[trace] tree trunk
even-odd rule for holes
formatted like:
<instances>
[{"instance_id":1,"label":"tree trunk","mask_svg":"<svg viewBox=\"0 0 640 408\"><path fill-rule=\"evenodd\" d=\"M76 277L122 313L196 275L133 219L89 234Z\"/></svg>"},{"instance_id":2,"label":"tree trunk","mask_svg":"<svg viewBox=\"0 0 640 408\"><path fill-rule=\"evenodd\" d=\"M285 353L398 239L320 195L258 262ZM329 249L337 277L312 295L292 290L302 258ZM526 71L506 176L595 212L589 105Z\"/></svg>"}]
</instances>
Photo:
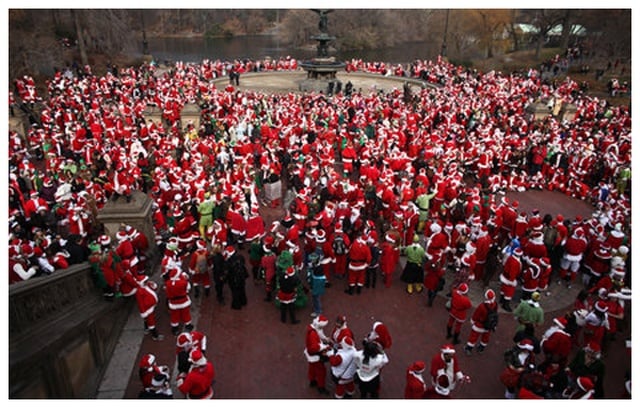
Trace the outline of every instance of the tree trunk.
<instances>
[{"instance_id":1,"label":"tree trunk","mask_svg":"<svg viewBox=\"0 0 640 408\"><path fill-rule=\"evenodd\" d=\"M74 22L77 38L79 51L82 65L85 66L89 64L82 30L78 16L74 9L70 9L71 15Z\"/></svg>"},{"instance_id":2,"label":"tree trunk","mask_svg":"<svg viewBox=\"0 0 640 408\"><path fill-rule=\"evenodd\" d=\"M563 26L560 43L559 46L561 50L565 50L568 48L570 36L572 28L573 23L572 22L571 14L571 10L568 8L562 22Z\"/></svg>"}]
</instances>

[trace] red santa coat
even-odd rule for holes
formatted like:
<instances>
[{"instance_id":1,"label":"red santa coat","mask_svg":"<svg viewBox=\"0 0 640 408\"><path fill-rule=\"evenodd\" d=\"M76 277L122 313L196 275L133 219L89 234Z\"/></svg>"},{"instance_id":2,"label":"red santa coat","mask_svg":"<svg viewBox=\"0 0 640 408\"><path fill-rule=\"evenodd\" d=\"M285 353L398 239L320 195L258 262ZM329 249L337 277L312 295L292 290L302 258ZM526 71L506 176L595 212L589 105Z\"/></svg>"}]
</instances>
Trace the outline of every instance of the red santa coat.
<instances>
[{"instance_id":1,"label":"red santa coat","mask_svg":"<svg viewBox=\"0 0 640 408\"><path fill-rule=\"evenodd\" d=\"M149 316L154 313L156 306L158 302L158 296L154 289L147 283L139 286L135 293L135 296L138 307L139 312L141 317L145 319Z\"/></svg>"},{"instance_id":2,"label":"red santa coat","mask_svg":"<svg viewBox=\"0 0 640 408\"><path fill-rule=\"evenodd\" d=\"M585 239L575 237L573 234L571 237L567 238L565 245L565 256L571 261L580 261L587 247L587 243Z\"/></svg>"},{"instance_id":3,"label":"red santa coat","mask_svg":"<svg viewBox=\"0 0 640 408\"><path fill-rule=\"evenodd\" d=\"M170 278L165 283L165 292L168 303L169 310L177 310L190 307L191 303L190 297L188 295L191 286L188 279L184 273L180 273L177 278Z\"/></svg>"},{"instance_id":4,"label":"red santa coat","mask_svg":"<svg viewBox=\"0 0 640 408\"><path fill-rule=\"evenodd\" d=\"M370 248L364 241L360 239L356 239L349 250L349 256L350 260L349 265L349 271L363 271L371 261L372 258Z\"/></svg>"},{"instance_id":5,"label":"red santa coat","mask_svg":"<svg viewBox=\"0 0 640 408\"><path fill-rule=\"evenodd\" d=\"M457 357L454 355L448 364L444 359L441 352L439 353L432 358L430 366L430 373L433 385L436 385L438 376L442 374L446 375L449 379L450 389L455 388L456 380L464 378L464 376L460 369Z\"/></svg>"},{"instance_id":6,"label":"red santa coat","mask_svg":"<svg viewBox=\"0 0 640 408\"><path fill-rule=\"evenodd\" d=\"M485 332L487 331L484 326L484 322L486 321L488 314L490 310L497 311L498 306L496 302L492 301L484 301L476 307L472 315L471 320L472 325L473 329L479 332Z\"/></svg>"},{"instance_id":7,"label":"red santa coat","mask_svg":"<svg viewBox=\"0 0 640 408\"><path fill-rule=\"evenodd\" d=\"M333 330L331 334L331 339L335 345L340 345L343 339L347 337L354 339L354 335L351 329L345 324L340 326L336 326Z\"/></svg>"},{"instance_id":8,"label":"red santa coat","mask_svg":"<svg viewBox=\"0 0 640 408\"><path fill-rule=\"evenodd\" d=\"M177 388L189 399L211 399L213 396L212 384L215 378L215 370L213 364L209 360L204 366L192 367L182 383Z\"/></svg>"},{"instance_id":9,"label":"red santa coat","mask_svg":"<svg viewBox=\"0 0 640 408\"><path fill-rule=\"evenodd\" d=\"M421 374L416 373L409 368L407 368L406 373L406 383L404 393L404 399L422 399L424 396L427 387Z\"/></svg>"},{"instance_id":10,"label":"red santa coat","mask_svg":"<svg viewBox=\"0 0 640 408\"><path fill-rule=\"evenodd\" d=\"M132 242L128 239L123 239L118 245L115 250L117 255L123 260L130 260L135 255L135 251Z\"/></svg>"},{"instance_id":11,"label":"red santa coat","mask_svg":"<svg viewBox=\"0 0 640 408\"><path fill-rule=\"evenodd\" d=\"M330 349L330 347L322 341L321 337L317 330L316 330L311 324L307 326L307 330L305 340L305 348L304 352L308 362L311 363L320 362L320 355Z\"/></svg>"},{"instance_id":12,"label":"red santa coat","mask_svg":"<svg viewBox=\"0 0 640 408\"><path fill-rule=\"evenodd\" d=\"M522 284L522 290L530 293L534 291L538 290L539 284L539 279L541 275L541 268L539 265L539 261L536 260L534 264L524 266L521 274Z\"/></svg>"},{"instance_id":13,"label":"red santa coat","mask_svg":"<svg viewBox=\"0 0 640 408\"><path fill-rule=\"evenodd\" d=\"M500 290L503 295L508 299L511 299L515 293L519 277L521 273L522 269L522 263L519 257L511 255L505 261L503 267L503 271L500 276L501 287Z\"/></svg>"},{"instance_id":14,"label":"red santa coat","mask_svg":"<svg viewBox=\"0 0 640 408\"><path fill-rule=\"evenodd\" d=\"M449 312L449 315L459 322L464 322L467 317L468 310L472 308L472 304L468 296L455 289L452 294L451 301L451 308Z\"/></svg>"},{"instance_id":15,"label":"red santa coat","mask_svg":"<svg viewBox=\"0 0 640 408\"><path fill-rule=\"evenodd\" d=\"M248 241L252 241L252 240L261 238L265 232L265 225L263 217L259 214L254 214L247 219L246 226L246 235L245 239Z\"/></svg>"},{"instance_id":16,"label":"red santa coat","mask_svg":"<svg viewBox=\"0 0 640 408\"><path fill-rule=\"evenodd\" d=\"M560 361L565 362L567 361L572 350L572 339L570 335L561 329L558 329L552 333L549 337L541 340L541 347L544 353L548 358L552 356L561 359Z\"/></svg>"}]
</instances>

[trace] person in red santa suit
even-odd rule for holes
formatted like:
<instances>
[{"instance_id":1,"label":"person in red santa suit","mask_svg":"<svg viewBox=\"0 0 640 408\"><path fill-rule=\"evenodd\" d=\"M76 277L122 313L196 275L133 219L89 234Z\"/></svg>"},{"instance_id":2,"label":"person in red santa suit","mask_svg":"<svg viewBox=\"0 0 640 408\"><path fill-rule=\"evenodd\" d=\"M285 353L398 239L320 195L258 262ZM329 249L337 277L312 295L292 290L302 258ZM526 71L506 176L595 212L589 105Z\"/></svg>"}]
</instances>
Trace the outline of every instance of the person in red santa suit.
<instances>
[{"instance_id":1,"label":"person in red santa suit","mask_svg":"<svg viewBox=\"0 0 640 408\"><path fill-rule=\"evenodd\" d=\"M515 226L515 222L518 215L517 210L516 212L518 202L514 201L510 206L508 199L504 196L501 200L501 203L498 207L498 209L501 213L501 217L502 225L501 223L500 246L502 247L506 241L512 239Z\"/></svg>"},{"instance_id":2,"label":"person in red santa suit","mask_svg":"<svg viewBox=\"0 0 640 408\"><path fill-rule=\"evenodd\" d=\"M343 165L343 171L346 177L347 176L353 173L354 166L354 162L357 158L357 153L355 149L351 140L347 140L347 145L342 149L341 154Z\"/></svg>"},{"instance_id":3,"label":"person in red santa suit","mask_svg":"<svg viewBox=\"0 0 640 408\"><path fill-rule=\"evenodd\" d=\"M49 212L49 207L45 199L41 197L39 193L35 190L30 193L30 199L24 203L24 208L23 208L25 220L29 221L34 214L38 212L39 208L44 207Z\"/></svg>"},{"instance_id":4,"label":"person in red santa suit","mask_svg":"<svg viewBox=\"0 0 640 408\"><path fill-rule=\"evenodd\" d=\"M475 251L476 262L474 270L472 272L475 280L480 281L484 280L485 271L485 267L489 252L493 243L493 241L490 235L487 227L483 225L478 232L476 238L474 242L476 246L476 253Z\"/></svg>"},{"instance_id":5,"label":"person in red santa suit","mask_svg":"<svg viewBox=\"0 0 640 408\"><path fill-rule=\"evenodd\" d=\"M207 343L207 338L205 334L199 331L193 330L190 332L183 332L178 335L176 341L176 355L178 378L184 378L187 374L191 366L189 359L190 353L194 350L199 349L206 357Z\"/></svg>"},{"instance_id":6,"label":"person in red santa suit","mask_svg":"<svg viewBox=\"0 0 640 408\"><path fill-rule=\"evenodd\" d=\"M515 293L519 278L522 271L522 263L521 259L523 252L521 248L516 248L505 260L503 264L503 270L499 278L501 283L500 290L500 304L505 311L512 312L510 302Z\"/></svg>"},{"instance_id":7,"label":"person in red santa suit","mask_svg":"<svg viewBox=\"0 0 640 408\"><path fill-rule=\"evenodd\" d=\"M329 361L331 368L331 375L332 379L336 385L334 395L335 399L351 398L355 392L354 376L357 368L355 361L356 350L353 338L347 336L342 338L338 344L339 346L333 355L329 356Z\"/></svg>"},{"instance_id":8,"label":"person in red santa suit","mask_svg":"<svg viewBox=\"0 0 640 408\"><path fill-rule=\"evenodd\" d=\"M191 367L184 379L178 377L177 383L178 390L188 399L212 399L214 394L212 385L215 378L215 370L213 364L207 360L200 349L193 349L188 357L191 363Z\"/></svg>"},{"instance_id":9,"label":"person in red santa suit","mask_svg":"<svg viewBox=\"0 0 640 408\"><path fill-rule=\"evenodd\" d=\"M302 188L297 192L296 197L292 203L291 213L300 231L304 231L307 220L309 213L309 209L308 200L309 202L308 192L306 188Z\"/></svg>"},{"instance_id":10,"label":"person in red santa suit","mask_svg":"<svg viewBox=\"0 0 640 408\"><path fill-rule=\"evenodd\" d=\"M448 388L449 392L453 391L456 387L457 384L470 383L470 377L462 372L459 365L454 346L450 344L446 344L441 347L438 353L433 356L430 366L430 372L432 385L437 387L440 383L438 379L441 375L445 375L447 377L449 384Z\"/></svg>"},{"instance_id":11,"label":"person in red santa suit","mask_svg":"<svg viewBox=\"0 0 640 408\"><path fill-rule=\"evenodd\" d=\"M208 297L210 293L211 283L211 273L212 261L206 242L199 238L196 242L196 250L191 255L189 262L189 271L191 274L191 279L194 289L194 296L199 298L200 289L201 285L204 289L205 296Z\"/></svg>"},{"instance_id":12,"label":"person in red santa suit","mask_svg":"<svg viewBox=\"0 0 640 408\"><path fill-rule=\"evenodd\" d=\"M112 300L115 297L122 274L121 264L119 258L111 247L111 239L108 235L103 235L98 238L98 243L100 246L100 250L91 254L89 258L89 262L104 282L103 294L108 300Z\"/></svg>"},{"instance_id":13,"label":"person in red santa suit","mask_svg":"<svg viewBox=\"0 0 640 408\"><path fill-rule=\"evenodd\" d=\"M353 341L354 335L352 331L348 326L346 316L340 314L336 319L334 327L331 334L330 339L334 347L335 348L339 348L342 340L346 337L350 337Z\"/></svg>"},{"instance_id":14,"label":"person in red santa suit","mask_svg":"<svg viewBox=\"0 0 640 408\"><path fill-rule=\"evenodd\" d=\"M10 246L9 255L9 284L25 281L35 276L38 272L38 267L30 265L25 255L19 252L21 251Z\"/></svg>"},{"instance_id":15,"label":"person in red santa suit","mask_svg":"<svg viewBox=\"0 0 640 408\"><path fill-rule=\"evenodd\" d=\"M425 370L426 366L424 361L416 361L409 365L406 370L406 379L404 393L404 399L423 399L427 388L422 374Z\"/></svg>"},{"instance_id":16,"label":"person in red santa suit","mask_svg":"<svg viewBox=\"0 0 640 408\"><path fill-rule=\"evenodd\" d=\"M392 338L389 331L387 327L383 322L379 321L375 321L372 326L372 330L365 337L364 342L367 343L372 342L377 343L379 347L383 350L387 350L391 347L392 343Z\"/></svg>"},{"instance_id":17,"label":"person in red santa suit","mask_svg":"<svg viewBox=\"0 0 640 408\"><path fill-rule=\"evenodd\" d=\"M546 330L541 339L540 342L541 349L546 359L541 363L540 367L546 367L552 364L558 364L560 369L562 370L566 367L573 345L572 335L565 330L568 324L567 320L563 315L562 317L554 318L552 326Z\"/></svg>"},{"instance_id":18,"label":"person in red santa suit","mask_svg":"<svg viewBox=\"0 0 640 408\"><path fill-rule=\"evenodd\" d=\"M260 239L264 236L265 232L265 222L263 216L259 213L259 205L255 204L251 206L251 210L250 214L247 219L246 224L246 241L249 242L253 241L255 239Z\"/></svg>"},{"instance_id":19,"label":"person in red santa suit","mask_svg":"<svg viewBox=\"0 0 640 408\"><path fill-rule=\"evenodd\" d=\"M153 380L155 376L160 375L164 377L165 381L169 381L171 376L169 368L167 365L162 365L158 364L156 356L153 354L149 353L144 355L143 355L138 365L139 369L139 377L141 381L143 388L151 387Z\"/></svg>"},{"instance_id":20,"label":"person in red santa suit","mask_svg":"<svg viewBox=\"0 0 640 408\"><path fill-rule=\"evenodd\" d=\"M348 288L344 291L351 296L355 290L357 294L360 294L365 280L365 273L366 269L371 262L372 258L370 249L366 242L364 237L360 234L349 248L349 258L347 275L348 279Z\"/></svg>"},{"instance_id":21,"label":"person in red santa suit","mask_svg":"<svg viewBox=\"0 0 640 408\"><path fill-rule=\"evenodd\" d=\"M125 168L124 164L122 162L118 162L116 165L113 178L114 192L111 198L113 201L117 201L120 196L125 196L127 204L131 201L132 197L132 188L135 184L135 180L129 170Z\"/></svg>"},{"instance_id":22,"label":"person in red santa suit","mask_svg":"<svg viewBox=\"0 0 640 408\"><path fill-rule=\"evenodd\" d=\"M158 332L156 325L156 315L155 310L158 303L158 297L157 292L158 286L154 281L150 280L148 276L144 275L137 275L136 280L138 287L135 293L136 301L140 315L144 322L145 333L150 332L153 340L160 341L164 339L164 336Z\"/></svg>"},{"instance_id":23,"label":"person in red santa suit","mask_svg":"<svg viewBox=\"0 0 640 408\"><path fill-rule=\"evenodd\" d=\"M468 311L473 306L468 296L469 287L466 283L462 283L452 290L451 305L449 312L449 318L447 324L447 334L446 338L448 339L453 337L453 344L459 344L460 342L459 338L462 325L466 320Z\"/></svg>"},{"instance_id":24,"label":"person in red santa suit","mask_svg":"<svg viewBox=\"0 0 640 408\"><path fill-rule=\"evenodd\" d=\"M490 327L493 323L487 318L492 314L498 313L498 306L496 302L496 297L495 292L491 289L487 289L484 294L484 300L481 304L477 306L471 318L471 330L464 350L467 355L470 355L477 344L477 351L481 354L487 346L491 336L491 332L495 330L495 326ZM480 340L479 344L476 343Z\"/></svg>"},{"instance_id":25,"label":"person in red santa suit","mask_svg":"<svg viewBox=\"0 0 640 408\"><path fill-rule=\"evenodd\" d=\"M165 282L165 291L170 317L170 323L173 335L178 335L180 331L180 324L184 323L185 330L189 331L193 329L191 314L190 310L191 300L189 296L189 292L191 288L188 275L175 266L169 272L169 277Z\"/></svg>"},{"instance_id":26,"label":"person in red santa suit","mask_svg":"<svg viewBox=\"0 0 640 408\"><path fill-rule=\"evenodd\" d=\"M533 293L539 290L539 280L542 270L539 258L524 258L526 260L524 261L520 279L522 283L521 287L522 291L522 300L527 300L531 299Z\"/></svg>"},{"instance_id":27,"label":"person in red santa suit","mask_svg":"<svg viewBox=\"0 0 640 408\"><path fill-rule=\"evenodd\" d=\"M264 301L271 301L273 292L276 285L275 278L276 280L276 263L277 257L274 251L274 243L275 241L272 235L268 235L264 237L262 245L262 256L260 260L260 267L264 270L265 290L265 296Z\"/></svg>"},{"instance_id":28,"label":"person in red santa suit","mask_svg":"<svg viewBox=\"0 0 640 408\"><path fill-rule=\"evenodd\" d=\"M228 235L229 242L227 243L230 245L236 244L239 249L243 249L246 236L246 221L238 205L232 205L228 210L226 216L226 223L228 227L229 234Z\"/></svg>"},{"instance_id":29,"label":"person in red santa suit","mask_svg":"<svg viewBox=\"0 0 640 408\"><path fill-rule=\"evenodd\" d=\"M564 254L560 262L560 280L558 281L564 280L568 288L571 288L572 284L575 280L577 273L580 268L582 259L588 243L583 230L578 228L566 241L564 248Z\"/></svg>"},{"instance_id":30,"label":"person in red santa suit","mask_svg":"<svg viewBox=\"0 0 640 408\"><path fill-rule=\"evenodd\" d=\"M384 239L380 245L380 269L382 274L385 287L389 288L391 287L393 274L396 269L400 257L399 236L392 231L387 231L384 236Z\"/></svg>"},{"instance_id":31,"label":"person in red santa suit","mask_svg":"<svg viewBox=\"0 0 640 408\"><path fill-rule=\"evenodd\" d=\"M123 260L131 261L135 255L135 251L131 241L128 235L124 229L124 227L120 227L122 228L116 233L117 245L115 251L122 261Z\"/></svg>"},{"instance_id":32,"label":"person in red santa suit","mask_svg":"<svg viewBox=\"0 0 640 408\"><path fill-rule=\"evenodd\" d=\"M343 232L341 220L339 220L334 227L334 233L330 241L332 246L335 260L334 271L335 275L340 278L344 277L347 272L347 256L351 243L347 234Z\"/></svg>"},{"instance_id":33,"label":"person in red santa suit","mask_svg":"<svg viewBox=\"0 0 640 408\"><path fill-rule=\"evenodd\" d=\"M311 387L317 386L319 393L328 395L328 391L326 388L326 370L325 363L334 353L329 340L324 332L324 328L328 323L328 319L323 315L317 315L307 327L306 332L304 353L308 363L308 371L307 376Z\"/></svg>"}]
</instances>

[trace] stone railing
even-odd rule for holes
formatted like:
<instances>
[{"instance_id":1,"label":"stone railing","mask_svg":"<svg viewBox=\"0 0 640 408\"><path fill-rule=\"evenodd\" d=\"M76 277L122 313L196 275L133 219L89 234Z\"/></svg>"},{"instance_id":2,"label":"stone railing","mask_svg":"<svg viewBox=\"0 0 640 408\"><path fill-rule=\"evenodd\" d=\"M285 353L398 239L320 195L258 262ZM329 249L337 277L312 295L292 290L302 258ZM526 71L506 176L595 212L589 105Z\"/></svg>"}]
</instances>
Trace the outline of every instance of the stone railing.
<instances>
[{"instance_id":1,"label":"stone railing","mask_svg":"<svg viewBox=\"0 0 640 408\"><path fill-rule=\"evenodd\" d=\"M59 271L48 277L36 278L9 286L9 397L34 399L71 398L92 398L95 394L134 303L132 299L117 298L112 302L105 300L94 284L89 264L85 263Z\"/></svg>"}]
</instances>

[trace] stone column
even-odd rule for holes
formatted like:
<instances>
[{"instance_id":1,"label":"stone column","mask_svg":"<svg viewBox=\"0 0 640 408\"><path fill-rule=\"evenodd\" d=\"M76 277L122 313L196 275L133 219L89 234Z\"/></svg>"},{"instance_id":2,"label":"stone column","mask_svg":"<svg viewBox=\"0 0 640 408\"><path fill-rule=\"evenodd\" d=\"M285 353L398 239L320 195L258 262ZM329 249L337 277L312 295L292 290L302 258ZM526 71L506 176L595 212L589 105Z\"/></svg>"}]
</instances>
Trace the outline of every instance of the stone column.
<instances>
[{"instance_id":1,"label":"stone column","mask_svg":"<svg viewBox=\"0 0 640 408\"><path fill-rule=\"evenodd\" d=\"M148 267L154 268L159 256L158 248L156 247L152 216L153 212L152 204L153 200L141 191L133 191L131 200L128 204L122 197L117 202L108 201L98 214L97 219L104 225L105 231L114 240L121 224L130 225L145 235L149 243L149 249L147 253L148 262L147 260Z\"/></svg>"}]
</instances>

